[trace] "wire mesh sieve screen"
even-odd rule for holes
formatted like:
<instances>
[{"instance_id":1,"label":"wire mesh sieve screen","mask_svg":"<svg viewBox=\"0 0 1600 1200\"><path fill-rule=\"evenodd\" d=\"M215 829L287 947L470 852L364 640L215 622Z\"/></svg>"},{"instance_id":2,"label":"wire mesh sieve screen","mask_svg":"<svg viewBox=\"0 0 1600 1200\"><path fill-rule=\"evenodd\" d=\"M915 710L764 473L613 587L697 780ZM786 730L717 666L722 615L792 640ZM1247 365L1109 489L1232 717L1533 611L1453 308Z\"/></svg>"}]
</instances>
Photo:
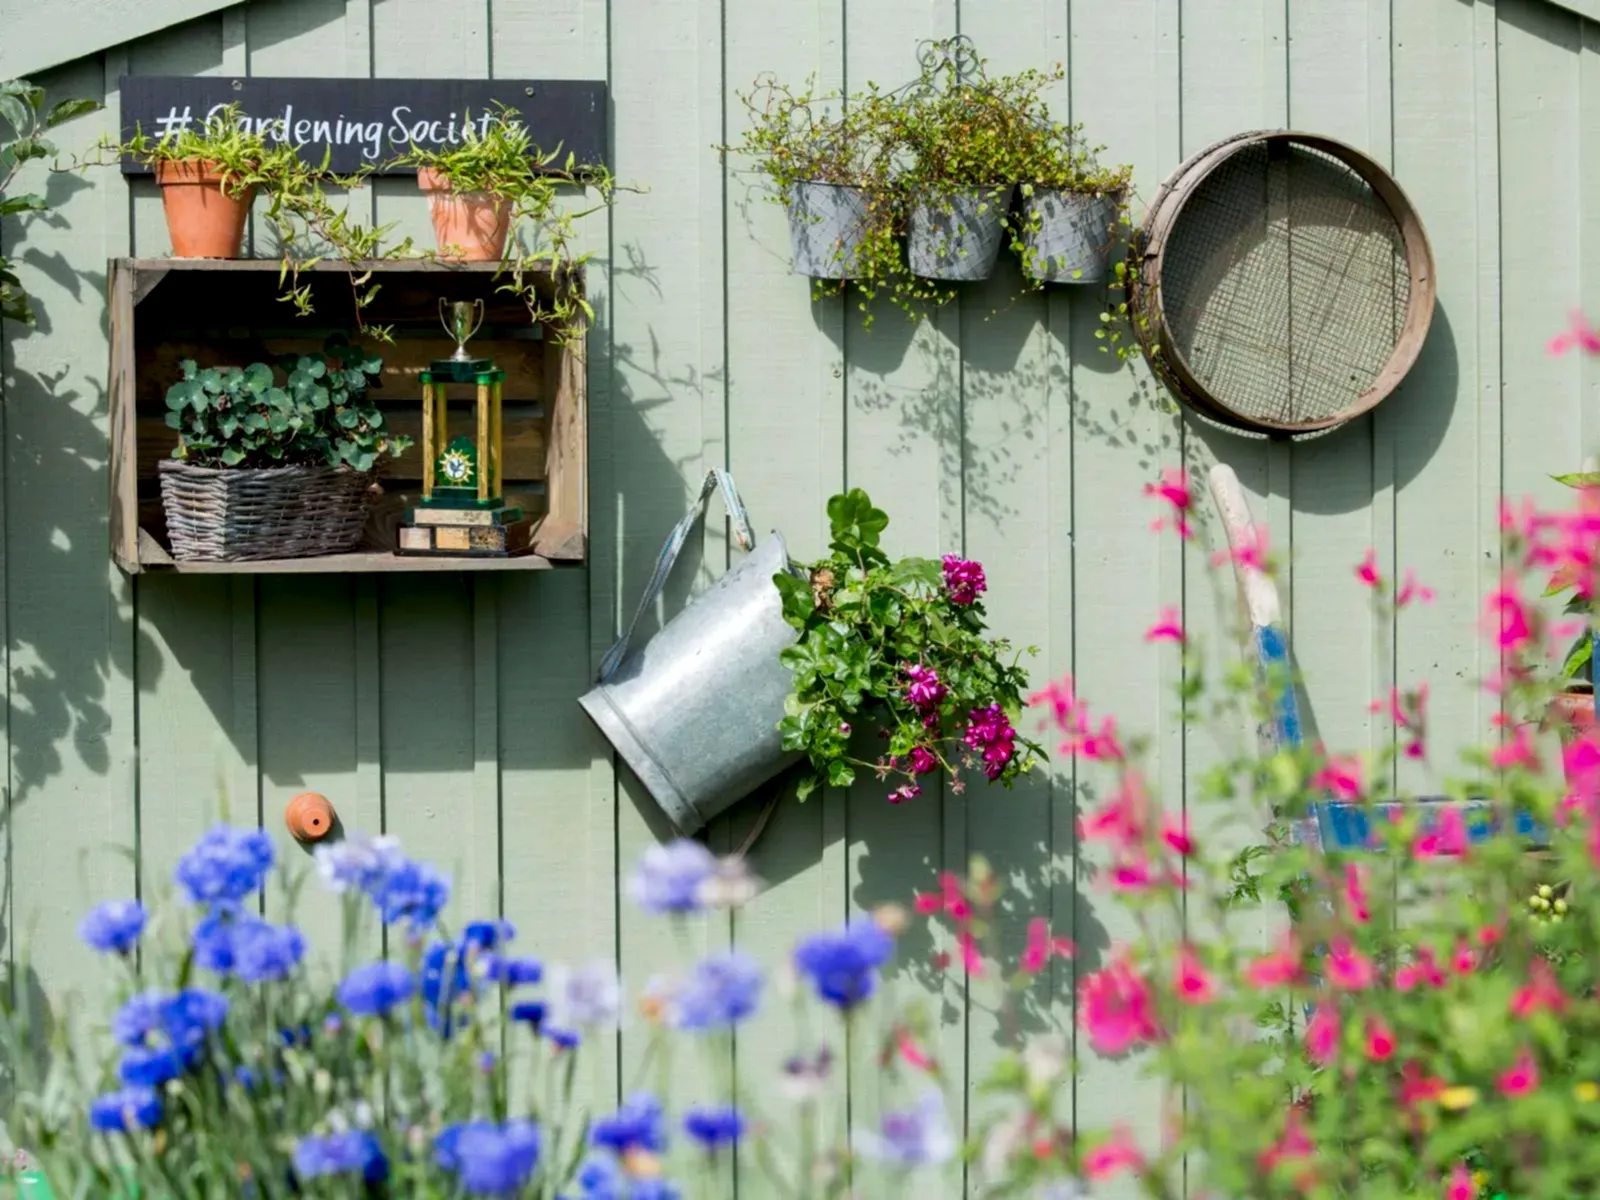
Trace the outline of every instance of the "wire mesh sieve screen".
<instances>
[{"instance_id":1,"label":"wire mesh sieve screen","mask_svg":"<svg viewBox=\"0 0 1600 1200\"><path fill-rule=\"evenodd\" d=\"M1160 303L1173 346L1213 403L1249 424L1281 428L1326 425L1357 409L1395 352L1404 326L1413 283L1401 226L1385 201L1347 164L1316 149L1277 138L1245 145L1227 156L1186 196L1167 236L1161 269Z\"/></svg>"}]
</instances>

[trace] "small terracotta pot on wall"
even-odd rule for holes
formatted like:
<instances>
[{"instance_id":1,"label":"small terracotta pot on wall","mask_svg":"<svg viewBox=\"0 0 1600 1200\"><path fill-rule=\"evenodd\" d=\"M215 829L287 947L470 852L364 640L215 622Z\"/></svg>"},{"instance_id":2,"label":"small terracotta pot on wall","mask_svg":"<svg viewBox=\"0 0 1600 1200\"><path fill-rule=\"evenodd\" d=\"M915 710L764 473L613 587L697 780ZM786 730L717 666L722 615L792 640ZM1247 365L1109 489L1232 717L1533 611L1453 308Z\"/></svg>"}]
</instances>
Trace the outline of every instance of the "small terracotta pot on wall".
<instances>
[{"instance_id":1,"label":"small terracotta pot on wall","mask_svg":"<svg viewBox=\"0 0 1600 1200\"><path fill-rule=\"evenodd\" d=\"M164 209L175 256L183 258L213 258L232 259L240 256L245 226L255 191L253 185L235 196L223 188L223 174L214 162L161 160L155 163L155 177L162 194Z\"/></svg>"},{"instance_id":2,"label":"small terracotta pot on wall","mask_svg":"<svg viewBox=\"0 0 1600 1200\"><path fill-rule=\"evenodd\" d=\"M314 842L325 838L332 830L337 818L331 803L319 793L307 792L296 796L287 803L285 810L285 822L288 830L295 839L302 842Z\"/></svg>"},{"instance_id":3,"label":"small terracotta pot on wall","mask_svg":"<svg viewBox=\"0 0 1600 1200\"><path fill-rule=\"evenodd\" d=\"M427 197L439 255L457 261L499 261L503 256L510 227L510 206L504 198L487 191L456 192L448 178L434 168L418 168L418 187Z\"/></svg>"}]
</instances>

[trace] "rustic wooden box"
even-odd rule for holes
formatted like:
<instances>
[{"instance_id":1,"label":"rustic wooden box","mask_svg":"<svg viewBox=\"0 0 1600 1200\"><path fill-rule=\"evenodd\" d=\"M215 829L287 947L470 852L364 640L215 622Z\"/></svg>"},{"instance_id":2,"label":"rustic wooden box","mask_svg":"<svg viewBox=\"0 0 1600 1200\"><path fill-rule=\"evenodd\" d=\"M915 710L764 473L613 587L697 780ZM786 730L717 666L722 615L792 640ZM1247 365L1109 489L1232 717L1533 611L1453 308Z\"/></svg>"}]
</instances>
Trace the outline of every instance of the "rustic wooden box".
<instances>
[{"instance_id":1,"label":"rustic wooden box","mask_svg":"<svg viewBox=\"0 0 1600 1200\"><path fill-rule=\"evenodd\" d=\"M192 573L326 573L330 572L524 570L584 561L587 541L585 348L581 335L558 346L530 321L524 301L503 291L495 263L377 262L370 264L379 291L362 315L367 325L392 326L394 341L383 345L357 333L350 277L342 263L320 263L300 276L312 285L314 313L302 318L280 296L277 260L115 259L109 267L111 364L109 396L112 554L129 574L157 568ZM156 466L176 446L177 434L165 425L165 390L180 377L178 362L191 357L204 366L274 363L282 353L319 352L327 335L337 329L374 348L385 364L373 396L393 430L412 437L414 446L379 472L384 491L358 552L320 557L229 563L178 563L169 552ZM485 322L468 347L504 370L505 497L535 517L534 553L514 558L418 558L392 554L404 508L420 496L421 385L417 377L429 361L454 351L437 317L439 299L485 301Z\"/></svg>"}]
</instances>

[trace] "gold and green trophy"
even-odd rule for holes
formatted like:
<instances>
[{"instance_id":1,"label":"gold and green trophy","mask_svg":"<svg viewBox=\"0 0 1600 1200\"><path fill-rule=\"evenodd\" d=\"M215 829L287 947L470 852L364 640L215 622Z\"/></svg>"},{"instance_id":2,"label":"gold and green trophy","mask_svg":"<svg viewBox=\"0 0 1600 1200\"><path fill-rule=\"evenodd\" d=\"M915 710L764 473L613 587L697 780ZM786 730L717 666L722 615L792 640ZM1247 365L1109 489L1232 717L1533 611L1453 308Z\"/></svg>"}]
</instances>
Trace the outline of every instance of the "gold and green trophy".
<instances>
[{"instance_id":1,"label":"gold and green trophy","mask_svg":"<svg viewBox=\"0 0 1600 1200\"><path fill-rule=\"evenodd\" d=\"M527 552L531 543L532 522L518 508L505 506L502 491L502 389L505 373L489 358L470 355L465 345L483 323L484 301L440 301L440 317L457 347L449 358L432 360L421 376L423 413L422 427L423 493L417 506L408 508L399 532L397 553L408 555L469 556L509 556ZM449 437L448 388L452 385L476 385L476 437L465 434Z\"/></svg>"}]
</instances>

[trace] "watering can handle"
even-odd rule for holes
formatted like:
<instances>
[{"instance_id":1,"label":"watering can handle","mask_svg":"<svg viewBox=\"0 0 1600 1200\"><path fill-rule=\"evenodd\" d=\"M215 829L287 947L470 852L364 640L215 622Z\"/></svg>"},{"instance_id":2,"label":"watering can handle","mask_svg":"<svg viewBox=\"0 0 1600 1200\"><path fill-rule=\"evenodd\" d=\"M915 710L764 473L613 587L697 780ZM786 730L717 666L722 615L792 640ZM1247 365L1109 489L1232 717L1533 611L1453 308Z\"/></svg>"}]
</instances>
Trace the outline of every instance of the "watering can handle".
<instances>
[{"instance_id":1,"label":"watering can handle","mask_svg":"<svg viewBox=\"0 0 1600 1200\"><path fill-rule=\"evenodd\" d=\"M625 631L601 659L597 681L604 683L622 662L638 621L660 594L695 523L703 514L712 492L720 490L739 546L747 552L754 548L755 541L746 510L730 474L720 468L712 468L707 474L696 501L667 538L634 616Z\"/></svg>"}]
</instances>

